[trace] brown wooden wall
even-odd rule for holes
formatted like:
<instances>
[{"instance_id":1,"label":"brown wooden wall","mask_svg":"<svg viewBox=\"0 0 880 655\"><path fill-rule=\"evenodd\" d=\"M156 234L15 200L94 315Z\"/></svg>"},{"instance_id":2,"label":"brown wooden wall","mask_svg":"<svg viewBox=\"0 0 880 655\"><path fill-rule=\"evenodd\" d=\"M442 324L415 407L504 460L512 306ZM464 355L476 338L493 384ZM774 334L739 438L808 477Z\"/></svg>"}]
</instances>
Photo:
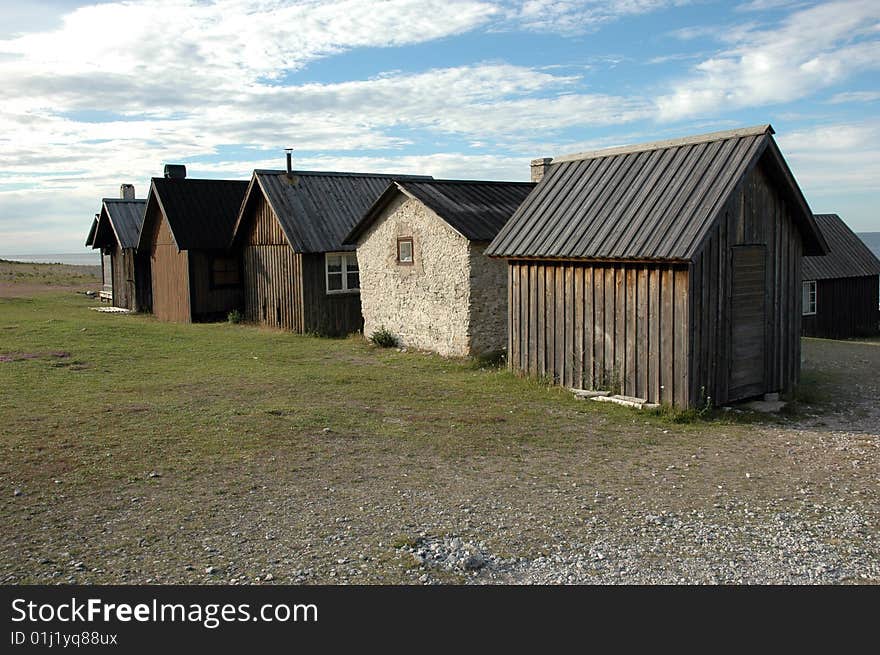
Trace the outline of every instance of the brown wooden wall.
<instances>
[{"instance_id":1,"label":"brown wooden wall","mask_svg":"<svg viewBox=\"0 0 880 655\"><path fill-rule=\"evenodd\" d=\"M111 257L113 306L132 309L135 294L134 283L134 254L132 250L124 250L116 244L111 250Z\"/></svg>"},{"instance_id":2,"label":"brown wooden wall","mask_svg":"<svg viewBox=\"0 0 880 655\"><path fill-rule=\"evenodd\" d=\"M225 319L232 310L242 308L242 285L216 287L212 285L212 263L215 256L237 258L236 254L223 251L212 251L190 250L189 255L189 273L193 320Z\"/></svg>"},{"instance_id":3,"label":"brown wooden wall","mask_svg":"<svg viewBox=\"0 0 880 655\"><path fill-rule=\"evenodd\" d=\"M178 322L190 322L192 318L190 301L189 260L187 251L179 251L166 220L161 216L156 222L151 239L150 265L152 285L152 298L153 312L159 320Z\"/></svg>"},{"instance_id":4,"label":"brown wooden wall","mask_svg":"<svg viewBox=\"0 0 880 655\"><path fill-rule=\"evenodd\" d=\"M684 265L527 261L513 261L508 266L509 358L512 368L537 376L546 376L569 388L606 389L655 402L686 406L690 403L688 377L688 268Z\"/></svg>"},{"instance_id":5,"label":"brown wooden wall","mask_svg":"<svg viewBox=\"0 0 880 655\"><path fill-rule=\"evenodd\" d=\"M152 312L152 286L150 256L147 254L136 254L134 256L134 277L135 281L134 286L135 293L132 309L138 312Z\"/></svg>"},{"instance_id":6,"label":"brown wooden wall","mask_svg":"<svg viewBox=\"0 0 880 655\"><path fill-rule=\"evenodd\" d=\"M326 294L324 254L301 254L293 251L268 203L261 196L248 207L245 220L249 222L241 250L243 278L244 314L248 321L301 333L311 332L335 336L342 335L362 329L363 324L359 294Z\"/></svg>"},{"instance_id":7,"label":"brown wooden wall","mask_svg":"<svg viewBox=\"0 0 880 655\"><path fill-rule=\"evenodd\" d=\"M731 383L735 315L733 317L731 293L735 286L732 277L733 249L739 246L763 246L765 254L763 392L789 391L798 383L800 367L801 293L800 268L802 244L790 210L760 165L750 173L728 201L691 268L690 314L693 318L691 329L691 395L694 404L703 404L708 396L715 405L733 401L743 394L755 395L753 387L737 387Z\"/></svg>"},{"instance_id":8,"label":"brown wooden wall","mask_svg":"<svg viewBox=\"0 0 880 655\"><path fill-rule=\"evenodd\" d=\"M303 313L302 309L301 258L289 245L277 220L265 199L260 194L256 201L250 204L246 218L250 223L241 249L243 278L244 312L246 320L260 324L289 330L300 333L304 332Z\"/></svg>"},{"instance_id":9,"label":"brown wooden wall","mask_svg":"<svg viewBox=\"0 0 880 655\"><path fill-rule=\"evenodd\" d=\"M805 336L838 339L877 335L880 331L878 311L878 293L879 279L876 275L868 277L842 278L817 281L816 289L817 293L816 314L802 317L802 334Z\"/></svg>"},{"instance_id":10,"label":"brown wooden wall","mask_svg":"<svg viewBox=\"0 0 880 655\"><path fill-rule=\"evenodd\" d=\"M301 255L302 288L304 313L304 332L332 336L344 336L363 329L363 319L359 293L326 294L325 253Z\"/></svg>"}]
</instances>

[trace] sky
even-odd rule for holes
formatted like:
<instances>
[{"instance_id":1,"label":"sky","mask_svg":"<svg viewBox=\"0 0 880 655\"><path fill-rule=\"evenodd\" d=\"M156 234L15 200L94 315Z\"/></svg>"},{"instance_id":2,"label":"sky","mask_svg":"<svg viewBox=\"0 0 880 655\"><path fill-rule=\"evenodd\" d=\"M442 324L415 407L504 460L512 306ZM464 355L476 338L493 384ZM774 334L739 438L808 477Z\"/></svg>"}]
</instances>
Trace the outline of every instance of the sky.
<instances>
[{"instance_id":1,"label":"sky","mask_svg":"<svg viewBox=\"0 0 880 655\"><path fill-rule=\"evenodd\" d=\"M562 0L333 0L132 0L83 3L70 0L0 1L0 254L80 252L101 197L117 197L120 183L133 183L140 198L166 163L185 163L190 177L248 179L254 168L284 168L284 147L292 147L297 169L428 174L448 178L528 180L530 159L771 122L780 147L815 213L839 212L855 231L880 231L880 1L811 2L804 0Z\"/></svg>"}]
</instances>

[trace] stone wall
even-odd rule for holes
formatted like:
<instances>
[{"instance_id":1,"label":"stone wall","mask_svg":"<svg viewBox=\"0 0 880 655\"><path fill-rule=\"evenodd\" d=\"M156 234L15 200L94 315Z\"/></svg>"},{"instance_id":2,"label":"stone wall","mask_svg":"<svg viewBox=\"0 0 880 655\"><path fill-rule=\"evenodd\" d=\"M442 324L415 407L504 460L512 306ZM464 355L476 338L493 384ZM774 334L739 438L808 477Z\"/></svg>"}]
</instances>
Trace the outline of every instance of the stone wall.
<instances>
[{"instance_id":1,"label":"stone wall","mask_svg":"<svg viewBox=\"0 0 880 655\"><path fill-rule=\"evenodd\" d=\"M469 354L470 254L467 240L453 230L420 202L399 194L361 239L357 249L361 288L361 305L364 317L364 334L368 336L383 326L394 334L404 346L434 351L446 356L464 356ZM410 265L397 263L397 240L401 237L413 237L414 262Z\"/></svg>"},{"instance_id":2,"label":"stone wall","mask_svg":"<svg viewBox=\"0 0 880 655\"><path fill-rule=\"evenodd\" d=\"M507 260L488 258L484 253L488 244L471 242L469 249L469 276L471 293L469 299L469 348L471 354L487 353L507 349Z\"/></svg>"}]
</instances>

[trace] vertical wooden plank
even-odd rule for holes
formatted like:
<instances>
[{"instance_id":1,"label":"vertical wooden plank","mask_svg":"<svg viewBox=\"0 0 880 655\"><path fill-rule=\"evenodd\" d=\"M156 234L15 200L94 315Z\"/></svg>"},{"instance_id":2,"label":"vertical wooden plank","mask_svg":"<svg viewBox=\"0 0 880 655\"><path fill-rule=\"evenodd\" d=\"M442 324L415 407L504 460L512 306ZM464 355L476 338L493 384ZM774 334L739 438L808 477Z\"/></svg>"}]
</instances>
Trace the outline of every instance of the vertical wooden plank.
<instances>
[{"instance_id":1,"label":"vertical wooden plank","mask_svg":"<svg viewBox=\"0 0 880 655\"><path fill-rule=\"evenodd\" d=\"M683 408L692 406L689 392L690 386L688 378L689 344L689 327L690 323L688 313L689 300L688 273L686 269L680 268L674 271L675 315L675 364L674 391L676 404Z\"/></svg>"},{"instance_id":2,"label":"vertical wooden plank","mask_svg":"<svg viewBox=\"0 0 880 655\"><path fill-rule=\"evenodd\" d=\"M583 339L584 331L584 265L573 266L573 304L574 302L572 340L573 344L572 355L573 359L572 376L572 386L579 388L584 388L584 376L583 372L584 356L584 343Z\"/></svg>"},{"instance_id":3,"label":"vertical wooden plank","mask_svg":"<svg viewBox=\"0 0 880 655\"><path fill-rule=\"evenodd\" d=\"M537 369L539 375L544 376L548 374L547 358L546 317L547 313L546 292L546 272L547 266L543 264L539 267L536 288L536 304L537 310L536 314L537 328Z\"/></svg>"},{"instance_id":4,"label":"vertical wooden plank","mask_svg":"<svg viewBox=\"0 0 880 655\"><path fill-rule=\"evenodd\" d=\"M596 389L595 368L595 307L594 303L595 291L594 266L588 265L584 270L584 331L583 340L585 388Z\"/></svg>"},{"instance_id":5,"label":"vertical wooden plank","mask_svg":"<svg viewBox=\"0 0 880 655\"><path fill-rule=\"evenodd\" d=\"M563 264L556 267L554 290L555 310L555 365L554 380L560 384L564 384L565 378L565 369L566 365L565 358L566 351L565 328L565 272L567 265Z\"/></svg>"},{"instance_id":6,"label":"vertical wooden plank","mask_svg":"<svg viewBox=\"0 0 880 655\"><path fill-rule=\"evenodd\" d=\"M528 369L530 374L534 375L538 374L537 365L537 347L538 343L537 332L537 295L535 291L538 279L538 265L531 263L529 266L529 305L528 328Z\"/></svg>"}]
</instances>

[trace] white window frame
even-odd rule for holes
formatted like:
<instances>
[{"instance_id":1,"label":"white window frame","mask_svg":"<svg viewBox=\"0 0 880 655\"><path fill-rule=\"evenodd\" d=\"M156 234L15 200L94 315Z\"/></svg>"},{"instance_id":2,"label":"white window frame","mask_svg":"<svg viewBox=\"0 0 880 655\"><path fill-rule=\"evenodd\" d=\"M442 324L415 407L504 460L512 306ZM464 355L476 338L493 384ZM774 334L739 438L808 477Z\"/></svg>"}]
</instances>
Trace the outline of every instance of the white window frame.
<instances>
[{"instance_id":1,"label":"white window frame","mask_svg":"<svg viewBox=\"0 0 880 655\"><path fill-rule=\"evenodd\" d=\"M802 284L802 298L803 304L802 311L802 315L807 316L816 315L817 311L817 284L815 280L804 280Z\"/></svg>"},{"instance_id":2,"label":"white window frame","mask_svg":"<svg viewBox=\"0 0 880 655\"><path fill-rule=\"evenodd\" d=\"M352 259L359 275L359 266L357 260L356 252L329 252L325 254L325 290L328 295L335 294L356 293L360 293L360 287L354 288L349 288L348 284L349 263ZM341 270L342 288L331 290L329 286L330 273L329 268L329 257L341 257Z\"/></svg>"}]
</instances>

